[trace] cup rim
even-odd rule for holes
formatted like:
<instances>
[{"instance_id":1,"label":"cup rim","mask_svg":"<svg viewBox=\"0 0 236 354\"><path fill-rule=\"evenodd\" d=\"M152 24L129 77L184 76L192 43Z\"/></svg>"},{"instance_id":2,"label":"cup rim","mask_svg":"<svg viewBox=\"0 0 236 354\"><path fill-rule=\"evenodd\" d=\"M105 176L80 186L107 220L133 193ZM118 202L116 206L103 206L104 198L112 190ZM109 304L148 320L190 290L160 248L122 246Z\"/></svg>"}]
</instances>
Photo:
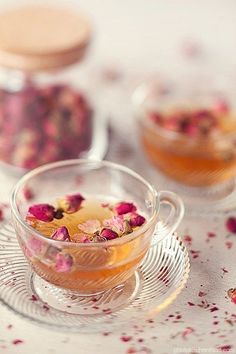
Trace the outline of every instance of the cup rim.
<instances>
[{"instance_id":1,"label":"cup rim","mask_svg":"<svg viewBox=\"0 0 236 354\"><path fill-rule=\"evenodd\" d=\"M38 167L27 173L17 182L12 191L10 200L10 204L12 215L21 226L29 232L35 236L56 246L77 247L108 247L116 245L120 245L128 242L134 239L138 236L146 231L157 218L157 216L159 209L159 200L158 193L154 186L147 181L140 175L131 169L123 165L108 161L104 160L75 159L69 159L71 160L66 160L55 162ZM17 195L19 191L24 185L28 181L33 177L51 170L55 168L76 165L85 165L88 164L97 164L100 166L106 166L126 173L137 179L146 185L146 186L153 195L153 210L152 214L146 223L137 230L129 234L117 239L111 240L104 242L84 243L61 241L56 240L47 237L42 234L30 226L22 217L19 212L16 201Z\"/></svg>"}]
</instances>

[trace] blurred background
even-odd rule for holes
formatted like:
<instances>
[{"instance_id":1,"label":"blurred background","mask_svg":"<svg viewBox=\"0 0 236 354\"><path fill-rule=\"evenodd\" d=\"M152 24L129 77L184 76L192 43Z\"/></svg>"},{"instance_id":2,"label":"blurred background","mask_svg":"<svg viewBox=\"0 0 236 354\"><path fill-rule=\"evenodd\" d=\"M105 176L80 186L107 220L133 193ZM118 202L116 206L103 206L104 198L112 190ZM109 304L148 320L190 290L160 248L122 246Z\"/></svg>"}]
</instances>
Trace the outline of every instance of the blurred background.
<instances>
[{"instance_id":1,"label":"blurred background","mask_svg":"<svg viewBox=\"0 0 236 354\"><path fill-rule=\"evenodd\" d=\"M78 7L91 17L95 32L91 55L86 56L86 63L113 63L132 70L140 68L148 70L159 68L175 71L183 59L184 52L196 50L191 45L199 46L204 53L206 64L209 70L221 70L225 73L235 73L236 38L235 34L236 4L235 0L206 0L202 2L191 0L153 0L149 1L141 0L57 0L56 4ZM55 1L35 1L2 0L0 8L10 7L14 5L43 3L55 5Z\"/></svg>"}]
</instances>

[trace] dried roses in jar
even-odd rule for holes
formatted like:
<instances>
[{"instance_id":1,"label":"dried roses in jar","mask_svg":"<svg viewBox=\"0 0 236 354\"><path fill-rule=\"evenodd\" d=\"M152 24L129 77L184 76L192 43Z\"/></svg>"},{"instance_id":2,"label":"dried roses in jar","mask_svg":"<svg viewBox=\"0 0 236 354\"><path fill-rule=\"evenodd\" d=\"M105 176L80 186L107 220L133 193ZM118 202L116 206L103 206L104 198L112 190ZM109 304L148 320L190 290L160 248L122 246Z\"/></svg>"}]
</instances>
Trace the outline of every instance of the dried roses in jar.
<instances>
[{"instance_id":1,"label":"dried roses in jar","mask_svg":"<svg viewBox=\"0 0 236 354\"><path fill-rule=\"evenodd\" d=\"M65 85L54 85L46 87L35 87L31 85L20 91L12 92L4 90L0 90L0 159L7 163L27 169L32 169L42 164L63 159L77 158L81 152L88 150L91 144L92 132L92 111L85 97L80 93Z\"/></svg>"}]
</instances>

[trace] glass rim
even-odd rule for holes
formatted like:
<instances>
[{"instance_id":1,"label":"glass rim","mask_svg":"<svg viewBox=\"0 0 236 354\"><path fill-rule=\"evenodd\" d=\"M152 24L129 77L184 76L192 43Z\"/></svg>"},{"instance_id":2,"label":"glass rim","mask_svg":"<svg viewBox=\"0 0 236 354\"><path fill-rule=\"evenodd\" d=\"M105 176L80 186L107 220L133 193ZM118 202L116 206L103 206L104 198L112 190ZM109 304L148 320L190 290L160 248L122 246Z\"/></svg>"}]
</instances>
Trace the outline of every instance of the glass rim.
<instances>
[{"instance_id":1,"label":"glass rim","mask_svg":"<svg viewBox=\"0 0 236 354\"><path fill-rule=\"evenodd\" d=\"M71 247L69 246L78 247L108 247L129 242L148 230L157 217L159 209L159 202L158 193L154 186L152 185L141 176L139 174L125 166L112 162L104 160L71 159L69 160L64 160L43 165L34 169L23 176L16 184L11 192L10 205L12 214L18 223L20 223L22 227L35 236L53 245ZM153 210L152 214L145 224L138 229L120 238L103 242L84 243L63 241L56 240L47 237L30 226L22 217L18 209L16 200L19 190L32 178L36 176L60 167L66 167L80 165L88 165L90 164L106 166L119 171L124 172L135 178L144 184L152 194L153 198Z\"/></svg>"},{"instance_id":2,"label":"glass rim","mask_svg":"<svg viewBox=\"0 0 236 354\"><path fill-rule=\"evenodd\" d=\"M132 93L131 98L132 104L134 108L136 117L145 125L150 128L156 133L162 136L171 140L178 139L184 139L187 143L188 141L191 145L195 144L195 140L190 136L187 135L180 132L174 131L169 130L158 124L156 124L150 120L147 119L146 115L147 111L145 108L145 102L148 98L149 90L149 82L143 82L136 87ZM199 139L195 139L198 141L200 140L215 142L221 140L226 140L229 138L235 138L236 132L227 132L219 134L205 137Z\"/></svg>"}]
</instances>

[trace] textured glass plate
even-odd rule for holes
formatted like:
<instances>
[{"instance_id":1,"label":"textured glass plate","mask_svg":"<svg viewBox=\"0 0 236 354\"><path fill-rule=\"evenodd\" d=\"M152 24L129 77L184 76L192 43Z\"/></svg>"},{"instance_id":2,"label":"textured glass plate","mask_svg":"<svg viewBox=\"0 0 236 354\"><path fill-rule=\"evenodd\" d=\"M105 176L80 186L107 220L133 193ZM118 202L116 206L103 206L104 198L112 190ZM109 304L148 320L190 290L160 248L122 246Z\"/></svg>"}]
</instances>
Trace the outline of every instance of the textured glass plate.
<instances>
[{"instance_id":1,"label":"textured glass plate","mask_svg":"<svg viewBox=\"0 0 236 354\"><path fill-rule=\"evenodd\" d=\"M123 284L106 292L85 296L55 287L44 281L31 271L18 245L13 228L7 223L0 229L0 301L15 313L36 323L57 330L63 330L73 332L83 332L110 331L120 326L129 325L142 319L151 318L172 302L183 288L187 280L190 267L188 253L180 238L176 235L166 238L157 246L151 248L145 258L142 264L132 277Z\"/></svg>"}]
</instances>

